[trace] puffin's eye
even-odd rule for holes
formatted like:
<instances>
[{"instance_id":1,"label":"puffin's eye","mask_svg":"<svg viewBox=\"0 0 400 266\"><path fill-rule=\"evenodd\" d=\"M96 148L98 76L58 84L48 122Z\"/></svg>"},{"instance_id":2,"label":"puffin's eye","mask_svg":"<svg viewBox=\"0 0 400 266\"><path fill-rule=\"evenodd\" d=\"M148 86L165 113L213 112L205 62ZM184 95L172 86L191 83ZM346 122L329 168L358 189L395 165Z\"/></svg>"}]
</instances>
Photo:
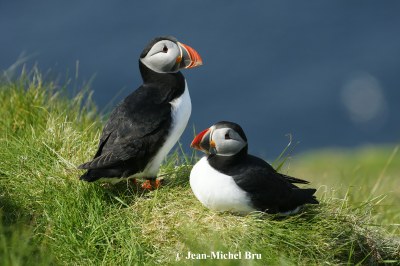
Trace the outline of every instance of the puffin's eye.
<instances>
[{"instance_id":1,"label":"puffin's eye","mask_svg":"<svg viewBox=\"0 0 400 266\"><path fill-rule=\"evenodd\" d=\"M229 132L228 131L225 135L225 139L228 140L226 139L231 139L230 134L229 136Z\"/></svg>"},{"instance_id":2,"label":"puffin's eye","mask_svg":"<svg viewBox=\"0 0 400 266\"><path fill-rule=\"evenodd\" d=\"M167 46L164 46L162 51L165 53L169 52L168 51L168 50Z\"/></svg>"}]
</instances>

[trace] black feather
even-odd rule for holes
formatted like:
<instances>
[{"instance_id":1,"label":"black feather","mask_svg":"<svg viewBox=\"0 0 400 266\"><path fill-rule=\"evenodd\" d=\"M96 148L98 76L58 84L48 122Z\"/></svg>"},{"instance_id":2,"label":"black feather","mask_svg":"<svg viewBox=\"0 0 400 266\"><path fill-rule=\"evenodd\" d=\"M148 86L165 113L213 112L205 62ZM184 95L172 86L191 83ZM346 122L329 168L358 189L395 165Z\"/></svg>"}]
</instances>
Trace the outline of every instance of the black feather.
<instances>
[{"instance_id":1,"label":"black feather","mask_svg":"<svg viewBox=\"0 0 400 266\"><path fill-rule=\"evenodd\" d=\"M144 66L139 60L139 64L144 84L127 97L113 110L108 121L105 126L101 135L97 152L92 160L81 165L77 168L89 170L79 178L88 181L94 181L103 177L127 177L136 173L143 171L148 163L155 155L164 142L169 132L172 120L170 102L183 94L185 87L185 81L183 76L180 72L174 73L157 73Z\"/></svg>"},{"instance_id":2,"label":"black feather","mask_svg":"<svg viewBox=\"0 0 400 266\"><path fill-rule=\"evenodd\" d=\"M208 160L209 164L215 169L224 174L231 176L239 187L248 193L249 198L256 209L269 213L281 213L293 210L305 204L319 204L314 195L316 189L301 189L292 183L296 183L307 184L307 181L278 173L273 167L263 160L257 157L247 154L247 146L238 153L233 156L229 156L209 155Z\"/></svg>"}]
</instances>

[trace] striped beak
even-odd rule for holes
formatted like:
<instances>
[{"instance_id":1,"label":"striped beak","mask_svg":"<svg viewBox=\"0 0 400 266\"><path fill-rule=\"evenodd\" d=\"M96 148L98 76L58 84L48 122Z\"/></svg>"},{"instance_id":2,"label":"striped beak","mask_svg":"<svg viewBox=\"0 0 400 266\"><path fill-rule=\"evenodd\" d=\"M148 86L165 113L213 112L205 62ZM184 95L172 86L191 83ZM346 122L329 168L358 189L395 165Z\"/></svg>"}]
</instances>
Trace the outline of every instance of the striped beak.
<instances>
[{"instance_id":1,"label":"striped beak","mask_svg":"<svg viewBox=\"0 0 400 266\"><path fill-rule=\"evenodd\" d=\"M207 128L209 129L204 130L197 135L193 140L190 147L201 151L207 154L214 153L215 147L215 142L214 144L212 140L210 140L211 131L211 128Z\"/></svg>"},{"instance_id":2,"label":"striped beak","mask_svg":"<svg viewBox=\"0 0 400 266\"><path fill-rule=\"evenodd\" d=\"M177 58L177 63L181 64L180 65L180 68L192 68L200 66L203 64L200 55L197 53L198 52L189 46L179 42L177 42L179 47L181 51L181 56Z\"/></svg>"}]
</instances>

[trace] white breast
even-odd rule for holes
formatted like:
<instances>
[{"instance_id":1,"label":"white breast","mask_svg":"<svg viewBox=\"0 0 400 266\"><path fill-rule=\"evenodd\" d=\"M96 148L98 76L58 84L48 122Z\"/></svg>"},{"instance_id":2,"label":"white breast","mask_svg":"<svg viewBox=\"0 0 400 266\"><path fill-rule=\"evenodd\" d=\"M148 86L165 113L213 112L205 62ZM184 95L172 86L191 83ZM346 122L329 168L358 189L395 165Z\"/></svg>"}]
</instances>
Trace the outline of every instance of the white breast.
<instances>
[{"instance_id":1,"label":"white breast","mask_svg":"<svg viewBox=\"0 0 400 266\"><path fill-rule=\"evenodd\" d=\"M148 177L151 176L155 177L163 160L179 139L186 127L191 114L191 101L187 84L185 79L185 89L183 94L178 98L170 102L171 108L172 121L170 130L165 142L162 147L157 153L150 163L149 163L144 171L140 175Z\"/></svg>"},{"instance_id":2,"label":"white breast","mask_svg":"<svg viewBox=\"0 0 400 266\"><path fill-rule=\"evenodd\" d=\"M208 208L218 211L230 211L245 214L256 210L251 206L251 202L246 192L236 185L232 177L219 172L209 165L206 157L203 157L193 168L190 175L190 185L194 194L201 203Z\"/></svg>"}]
</instances>

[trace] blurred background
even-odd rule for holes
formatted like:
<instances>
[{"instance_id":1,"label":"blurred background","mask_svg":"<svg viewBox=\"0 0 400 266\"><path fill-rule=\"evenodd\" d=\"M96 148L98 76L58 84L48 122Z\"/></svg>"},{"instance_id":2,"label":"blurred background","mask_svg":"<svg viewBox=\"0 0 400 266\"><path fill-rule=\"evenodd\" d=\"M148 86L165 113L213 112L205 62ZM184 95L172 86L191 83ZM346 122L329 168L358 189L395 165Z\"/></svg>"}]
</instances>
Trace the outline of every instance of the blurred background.
<instances>
[{"instance_id":1,"label":"blurred background","mask_svg":"<svg viewBox=\"0 0 400 266\"><path fill-rule=\"evenodd\" d=\"M400 1L394 1L249 1L210 1L192 2L171 0L165 1L56 1L52 0L22 1L0 1L0 70L19 71L22 61L31 69L36 63L48 79L60 77L60 84L72 77L71 90L91 80L91 88L94 92L94 99L100 110L107 113L121 100L142 83L138 68L138 57L144 47L153 37L161 35L174 35L182 42L195 48L203 58L204 66L183 72L188 82L193 108L191 119L181 141L186 150L193 137L193 126L197 132L220 120L232 120L242 125L248 137L251 152L265 158L276 158L289 141L287 134L291 134L296 144L295 153L325 147L355 147L370 144L394 143L400 141Z\"/></svg>"}]
</instances>

